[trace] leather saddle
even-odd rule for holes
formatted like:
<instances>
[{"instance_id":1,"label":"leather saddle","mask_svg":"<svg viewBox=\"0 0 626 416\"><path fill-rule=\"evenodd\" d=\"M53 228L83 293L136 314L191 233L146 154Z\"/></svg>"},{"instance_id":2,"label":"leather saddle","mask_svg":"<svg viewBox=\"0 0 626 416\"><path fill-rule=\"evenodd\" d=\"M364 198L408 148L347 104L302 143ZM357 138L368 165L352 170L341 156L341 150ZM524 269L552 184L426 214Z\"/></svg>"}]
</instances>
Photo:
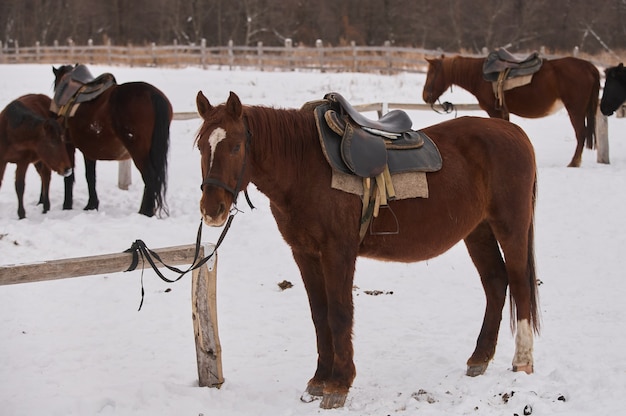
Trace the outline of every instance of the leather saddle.
<instances>
[{"instance_id":1,"label":"leather saddle","mask_svg":"<svg viewBox=\"0 0 626 416\"><path fill-rule=\"evenodd\" d=\"M322 150L333 170L361 178L363 183L362 206L359 235L363 239L373 218L378 217L380 206L388 206L388 201L397 198L392 178L393 173L422 172L431 172L439 170L442 165L442 158L436 146L428 136L420 131L411 130L412 122L406 113L400 110L392 110L378 120L372 120L362 116L340 93L333 92L325 95L323 100L304 104L303 109L313 109Z\"/></svg>"},{"instance_id":2,"label":"leather saddle","mask_svg":"<svg viewBox=\"0 0 626 416\"><path fill-rule=\"evenodd\" d=\"M421 131L411 130L412 122L407 114L400 110L392 110L378 120L372 120L363 116L339 93L333 92L325 95L324 99L316 102L314 112L321 145L328 162L335 170L364 178L378 177L387 169L390 174L415 171L432 172L441 169L442 160L436 145Z\"/></svg>"},{"instance_id":3,"label":"leather saddle","mask_svg":"<svg viewBox=\"0 0 626 416\"><path fill-rule=\"evenodd\" d=\"M505 73L504 79L519 77L533 74L541 68L543 61L538 52L534 52L527 56L523 57L519 57L502 48L499 48L488 54L483 64L483 76L485 80L494 82L502 78L502 73Z\"/></svg>"},{"instance_id":4,"label":"leather saddle","mask_svg":"<svg viewBox=\"0 0 626 416\"><path fill-rule=\"evenodd\" d=\"M61 116L73 116L79 104L85 102L93 100L103 93L109 88L117 84L115 77L110 73L105 73L95 78L85 65L80 64L75 66L71 72L66 75L61 79L56 87L50 110Z\"/></svg>"}]
</instances>

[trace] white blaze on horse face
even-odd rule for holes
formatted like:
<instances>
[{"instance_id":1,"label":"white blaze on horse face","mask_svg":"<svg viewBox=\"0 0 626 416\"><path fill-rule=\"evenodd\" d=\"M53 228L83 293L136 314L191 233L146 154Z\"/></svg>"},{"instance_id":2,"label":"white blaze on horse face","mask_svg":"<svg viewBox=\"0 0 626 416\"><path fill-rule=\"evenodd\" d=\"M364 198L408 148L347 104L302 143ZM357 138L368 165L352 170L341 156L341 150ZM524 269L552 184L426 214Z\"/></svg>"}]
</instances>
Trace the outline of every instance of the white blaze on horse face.
<instances>
[{"instance_id":1,"label":"white blaze on horse face","mask_svg":"<svg viewBox=\"0 0 626 416\"><path fill-rule=\"evenodd\" d=\"M210 133L209 139L209 143L211 151L211 155L208 172L210 172L212 167L213 161L217 146L220 142L226 138L226 132L223 128L218 127Z\"/></svg>"},{"instance_id":2,"label":"white blaze on horse face","mask_svg":"<svg viewBox=\"0 0 626 416\"><path fill-rule=\"evenodd\" d=\"M517 330L515 343L516 347L515 353L513 361L513 366L516 371L524 371L530 374L533 370L533 333L529 321L525 319L517 321Z\"/></svg>"}]
</instances>

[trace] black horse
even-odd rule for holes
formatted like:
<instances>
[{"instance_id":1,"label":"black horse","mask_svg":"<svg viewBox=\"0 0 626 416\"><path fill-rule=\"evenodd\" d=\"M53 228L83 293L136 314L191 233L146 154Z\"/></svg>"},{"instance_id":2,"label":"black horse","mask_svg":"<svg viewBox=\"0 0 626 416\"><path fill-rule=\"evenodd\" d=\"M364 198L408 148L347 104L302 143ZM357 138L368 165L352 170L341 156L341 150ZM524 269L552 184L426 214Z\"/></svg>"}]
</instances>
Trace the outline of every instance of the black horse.
<instances>
[{"instance_id":1,"label":"black horse","mask_svg":"<svg viewBox=\"0 0 626 416\"><path fill-rule=\"evenodd\" d=\"M612 67L605 69L605 78L606 78L600 105L601 112L606 116L611 116L626 100L626 69L621 62L618 66Z\"/></svg>"}]
</instances>

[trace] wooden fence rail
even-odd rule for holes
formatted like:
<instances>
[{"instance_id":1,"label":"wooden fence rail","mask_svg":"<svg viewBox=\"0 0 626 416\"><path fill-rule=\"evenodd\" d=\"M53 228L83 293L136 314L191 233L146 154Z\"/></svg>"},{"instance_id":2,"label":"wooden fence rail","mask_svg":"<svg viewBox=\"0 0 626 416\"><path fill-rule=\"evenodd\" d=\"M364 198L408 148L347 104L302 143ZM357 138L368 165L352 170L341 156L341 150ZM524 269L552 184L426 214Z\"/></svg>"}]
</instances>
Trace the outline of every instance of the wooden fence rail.
<instances>
[{"instance_id":1,"label":"wooden fence rail","mask_svg":"<svg viewBox=\"0 0 626 416\"><path fill-rule=\"evenodd\" d=\"M199 382L200 387L219 387L224 381L222 372L221 349L218 332L216 298L217 261L216 251L207 263L192 272L192 314ZM121 253L38 262L29 264L0 265L0 286L5 285L55 280L75 277L122 272L127 270L132 260L132 253ZM196 245L185 245L154 250L165 263L173 266L192 264L195 253ZM215 245L205 244L201 246L199 255L203 257L213 252Z\"/></svg>"}]
</instances>

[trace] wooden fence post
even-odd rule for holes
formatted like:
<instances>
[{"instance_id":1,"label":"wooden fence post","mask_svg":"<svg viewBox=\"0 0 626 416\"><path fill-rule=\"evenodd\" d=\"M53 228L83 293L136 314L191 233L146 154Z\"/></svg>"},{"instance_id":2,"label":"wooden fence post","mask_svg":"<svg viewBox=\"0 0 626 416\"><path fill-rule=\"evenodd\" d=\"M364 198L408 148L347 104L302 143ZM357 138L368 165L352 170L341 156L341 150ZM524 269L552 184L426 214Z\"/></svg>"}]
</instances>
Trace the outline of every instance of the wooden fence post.
<instances>
[{"instance_id":1,"label":"wooden fence post","mask_svg":"<svg viewBox=\"0 0 626 416\"><path fill-rule=\"evenodd\" d=\"M315 42L315 45L318 52L318 56L320 69L320 72L324 73L325 72L324 65L324 56L323 43L321 39L317 39Z\"/></svg>"},{"instance_id":2,"label":"wooden fence post","mask_svg":"<svg viewBox=\"0 0 626 416\"><path fill-rule=\"evenodd\" d=\"M128 190L132 182L132 164L131 159L125 159L127 160L122 160L118 162L118 187L123 190Z\"/></svg>"},{"instance_id":3,"label":"wooden fence post","mask_svg":"<svg viewBox=\"0 0 626 416\"><path fill-rule=\"evenodd\" d=\"M202 69L207 69L206 56L207 52L206 51L206 40L207 39L203 38L201 40L201 65Z\"/></svg>"},{"instance_id":4,"label":"wooden fence post","mask_svg":"<svg viewBox=\"0 0 626 416\"><path fill-rule=\"evenodd\" d=\"M608 117L603 115L599 109L598 109L596 113L596 143L597 159L597 163L610 164L609 155L608 127Z\"/></svg>"},{"instance_id":5,"label":"wooden fence post","mask_svg":"<svg viewBox=\"0 0 626 416\"><path fill-rule=\"evenodd\" d=\"M214 255L211 260L201 267L192 272L192 318L194 330L199 382L199 387L220 387L224 382L221 359L221 346L218 333L216 297L216 275L217 259ZM202 258L211 251L210 247L205 247L201 254Z\"/></svg>"}]
</instances>

